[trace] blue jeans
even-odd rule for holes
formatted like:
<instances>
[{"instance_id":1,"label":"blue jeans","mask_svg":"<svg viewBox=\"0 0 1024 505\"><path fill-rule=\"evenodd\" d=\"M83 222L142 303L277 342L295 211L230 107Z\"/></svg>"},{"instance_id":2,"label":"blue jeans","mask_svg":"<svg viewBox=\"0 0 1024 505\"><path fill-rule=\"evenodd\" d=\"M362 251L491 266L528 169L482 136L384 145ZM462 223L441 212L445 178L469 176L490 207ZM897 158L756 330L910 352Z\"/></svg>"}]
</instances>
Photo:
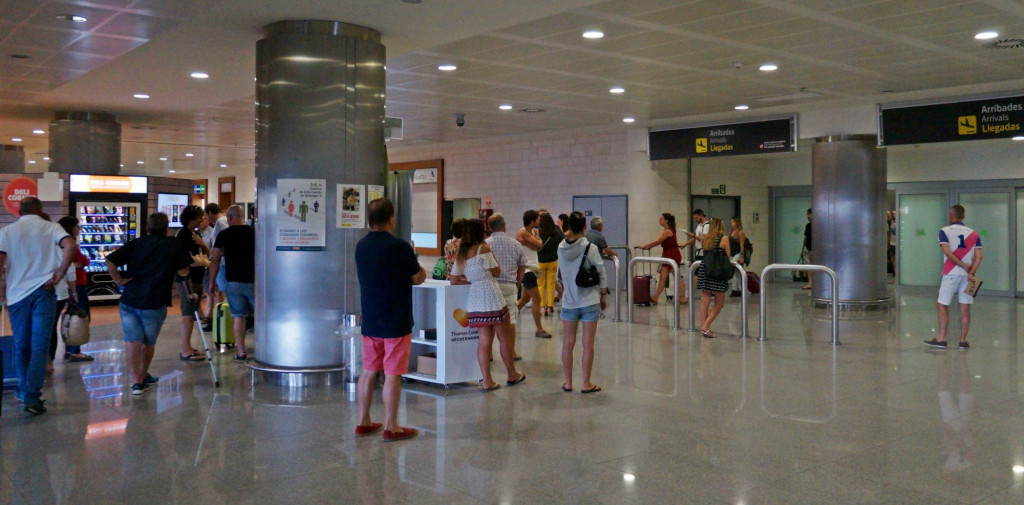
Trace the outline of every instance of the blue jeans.
<instances>
[{"instance_id":1,"label":"blue jeans","mask_svg":"<svg viewBox=\"0 0 1024 505\"><path fill-rule=\"evenodd\" d=\"M15 362L19 383L19 390L27 406L39 403L41 395L41 390L45 377L46 364L50 345L50 333L55 326L56 296L54 289L46 289L40 287L25 298L10 306L10 316L15 348Z\"/></svg>"}]
</instances>

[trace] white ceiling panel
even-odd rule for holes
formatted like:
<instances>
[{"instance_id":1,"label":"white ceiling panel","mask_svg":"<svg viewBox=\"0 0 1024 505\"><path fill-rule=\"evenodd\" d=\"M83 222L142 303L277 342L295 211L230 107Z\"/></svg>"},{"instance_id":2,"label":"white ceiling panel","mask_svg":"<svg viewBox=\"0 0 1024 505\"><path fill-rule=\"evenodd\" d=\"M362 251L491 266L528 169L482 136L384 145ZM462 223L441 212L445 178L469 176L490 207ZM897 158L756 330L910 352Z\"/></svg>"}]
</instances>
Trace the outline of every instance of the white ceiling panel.
<instances>
[{"instance_id":1,"label":"white ceiling panel","mask_svg":"<svg viewBox=\"0 0 1024 505\"><path fill-rule=\"evenodd\" d=\"M408 142L423 143L490 137L563 128L619 125L627 113L642 121L710 114L743 115L732 111L733 105L760 97L790 95L805 87L825 95L807 101L752 103L754 109L793 110L825 106L831 101L872 104L882 90L895 90L902 101L947 88L1024 89L1024 49L994 50L972 38L977 29L994 28L1004 37L1024 37L1024 6L1015 0L564 0L518 0L514 2L465 2L455 16L442 1L411 5L396 1L248 0L0 0L0 136L25 136L30 124L45 124L58 108L93 108L116 113L122 122L126 153L144 157L173 147L175 168L204 170L221 158L252 163L254 47L264 25L280 19L342 19L380 29L388 46L387 115L404 117ZM77 26L54 19L57 12L87 15L89 22ZM499 103L546 109L543 114L498 111ZM606 32L602 40L584 40L580 34L591 27ZM199 69L212 73L208 82L188 79L188 72ZM777 73L758 72L757 66L768 61L780 65ZM133 90L145 90L154 97L146 102L131 99ZM454 127L453 113L468 113L465 128ZM440 72L436 66L451 61L460 67L453 73ZM159 172L165 165L148 162L140 170ZM609 94L610 85L624 85L625 95ZM32 139L33 150L46 149L44 140ZM183 159L184 149L196 151L196 160ZM28 60L10 59L9 54L28 54Z\"/></svg>"}]
</instances>

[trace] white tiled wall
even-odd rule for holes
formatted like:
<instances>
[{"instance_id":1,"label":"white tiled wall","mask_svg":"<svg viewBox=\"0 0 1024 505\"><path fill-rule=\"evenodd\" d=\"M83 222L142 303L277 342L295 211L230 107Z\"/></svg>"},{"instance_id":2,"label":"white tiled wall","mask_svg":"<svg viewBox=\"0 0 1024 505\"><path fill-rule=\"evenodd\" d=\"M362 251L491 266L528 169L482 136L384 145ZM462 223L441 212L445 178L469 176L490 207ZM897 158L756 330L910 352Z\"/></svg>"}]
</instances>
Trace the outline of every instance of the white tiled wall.
<instances>
[{"instance_id":1,"label":"white tiled wall","mask_svg":"<svg viewBox=\"0 0 1024 505\"><path fill-rule=\"evenodd\" d=\"M598 195L629 194L629 243L634 244L653 239L659 232L657 221L661 212L684 213L686 208L686 180L685 163L654 167L646 158L646 153L629 150L626 130L619 129L606 132L579 134L545 134L527 138L499 139L419 148L389 149L389 161L393 163L439 158L445 159L445 199L491 196L493 209L507 215L510 223L519 225L524 210L544 207L554 214L571 211L573 195Z\"/></svg>"}]
</instances>

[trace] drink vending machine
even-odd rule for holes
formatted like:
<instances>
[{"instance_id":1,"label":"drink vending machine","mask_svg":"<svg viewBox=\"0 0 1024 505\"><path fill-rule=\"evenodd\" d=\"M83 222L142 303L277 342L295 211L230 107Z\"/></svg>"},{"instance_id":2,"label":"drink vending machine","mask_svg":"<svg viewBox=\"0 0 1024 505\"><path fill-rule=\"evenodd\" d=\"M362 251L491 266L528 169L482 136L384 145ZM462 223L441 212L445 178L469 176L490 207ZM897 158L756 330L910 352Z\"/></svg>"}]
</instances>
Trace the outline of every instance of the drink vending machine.
<instances>
[{"instance_id":1,"label":"drink vending machine","mask_svg":"<svg viewBox=\"0 0 1024 505\"><path fill-rule=\"evenodd\" d=\"M78 219L81 230L79 240L80 249L91 262L85 269L88 281L86 289L91 301L116 300L120 299L120 287L116 285L107 270L105 259L107 255L145 233L144 226L147 213L147 189L144 177L70 175L69 207Z\"/></svg>"}]
</instances>

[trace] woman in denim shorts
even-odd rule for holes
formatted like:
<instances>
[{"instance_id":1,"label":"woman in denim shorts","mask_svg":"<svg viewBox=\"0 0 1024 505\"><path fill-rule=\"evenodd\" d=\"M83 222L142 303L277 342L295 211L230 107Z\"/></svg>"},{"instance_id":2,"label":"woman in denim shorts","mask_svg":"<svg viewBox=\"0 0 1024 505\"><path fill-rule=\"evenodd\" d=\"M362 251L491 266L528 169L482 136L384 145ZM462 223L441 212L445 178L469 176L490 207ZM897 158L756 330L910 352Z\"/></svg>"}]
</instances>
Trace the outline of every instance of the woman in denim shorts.
<instances>
[{"instance_id":1,"label":"woman in denim shorts","mask_svg":"<svg viewBox=\"0 0 1024 505\"><path fill-rule=\"evenodd\" d=\"M586 219L581 212L575 211L569 217L569 229L564 240L559 246L557 252L560 278L564 287L561 315L563 323L563 338L562 361L565 378L562 390L570 393L573 389L573 353L576 341L577 326L582 322L583 329L582 334L583 353L582 357L583 379L581 392L585 394L601 391L601 387L590 381L594 357L594 346L598 319L606 304L607 288L607 279L599 248L591 245L584 236ZM577 285L576 278L581 266L585 269L596 268L600 281L597 286L581 287Z\"/></svg>"}]
</instances>

